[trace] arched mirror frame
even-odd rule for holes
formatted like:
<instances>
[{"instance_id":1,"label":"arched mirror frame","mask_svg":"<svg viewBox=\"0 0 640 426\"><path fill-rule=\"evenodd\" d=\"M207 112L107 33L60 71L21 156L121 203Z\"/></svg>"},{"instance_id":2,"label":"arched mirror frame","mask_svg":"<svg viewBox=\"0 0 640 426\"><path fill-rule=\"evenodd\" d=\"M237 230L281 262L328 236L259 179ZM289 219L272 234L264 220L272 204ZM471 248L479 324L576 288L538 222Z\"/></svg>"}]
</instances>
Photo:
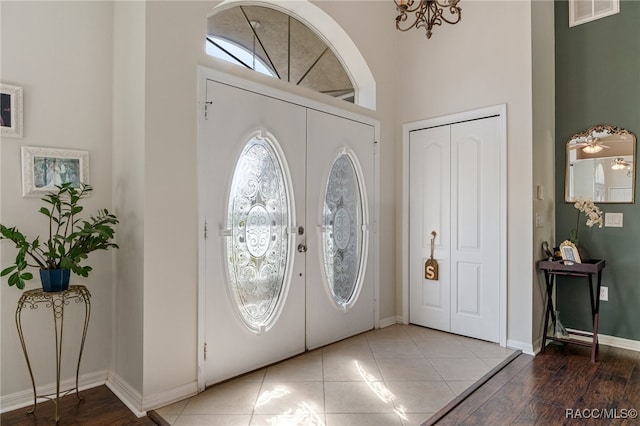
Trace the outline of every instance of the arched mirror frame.
<instances>
[{"instance_id":1,"label":"arched mirror frame","mask_svg":"<svg viewBox=\"0 0 640 426\"><path fill-rule=\"evenodd\" d=\"M566 145L565 200L567 204L578 198L590 199L597 203L635 203L636 143L636 136L629 130L610 125L601 124L577 133L570 138ZM600 171L599 177L602 181L602 169L612 177L612 173L625 174L623 184L613 185L623 196L611 197L611 188L607 187L607 176L603 177L606 183L596 182L596 174ZM593 185L593 190L587 193L579 188ZM596 188L596 184L602 186L602 188ZM588 176L585 180L584 176Z\"/></svg>"}]
</instances>

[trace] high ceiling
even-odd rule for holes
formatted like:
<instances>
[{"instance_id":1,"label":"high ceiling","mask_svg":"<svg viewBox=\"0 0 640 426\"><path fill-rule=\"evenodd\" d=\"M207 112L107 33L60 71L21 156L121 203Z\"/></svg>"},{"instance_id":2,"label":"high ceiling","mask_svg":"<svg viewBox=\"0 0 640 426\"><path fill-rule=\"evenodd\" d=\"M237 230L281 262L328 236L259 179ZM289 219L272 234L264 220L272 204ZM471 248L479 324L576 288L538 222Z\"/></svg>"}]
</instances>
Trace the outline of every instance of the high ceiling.
<instances>
[{"instance_id":1,"label":"high ceiling","mask_svg":"<svg viewBox=\"0 0 640 426\"><path fill-rule=\"evenodd\" d=\"M285 81L353 102L354 94L353 86L342 65L333 52L315 33L298 20L277 10L258 6L239 6L224 10L210 17L208 21L207 35L224 39L242 47L252 53L272 70L275 76Z\"/></svg>"}]
</instances>

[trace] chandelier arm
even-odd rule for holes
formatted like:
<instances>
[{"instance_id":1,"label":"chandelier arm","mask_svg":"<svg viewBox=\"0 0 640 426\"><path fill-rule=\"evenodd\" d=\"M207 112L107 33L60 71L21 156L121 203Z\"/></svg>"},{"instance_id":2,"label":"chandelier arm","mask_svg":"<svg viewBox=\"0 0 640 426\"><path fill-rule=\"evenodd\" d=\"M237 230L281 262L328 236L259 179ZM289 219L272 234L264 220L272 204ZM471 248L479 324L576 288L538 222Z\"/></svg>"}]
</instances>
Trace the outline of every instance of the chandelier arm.
<instances>
[{"instance_id":1,"label":"chandelier arm","mask_svg":"<svg viewBox=\"0 0 640 426\"><path fill-rule=\"evenodd\" d=\"M417 16L416 19L409 27L403 28L399 25L404 22L408 20L408 14L404 12L402 13L396 17L396 29L405 32L417 26L420 22L420 21Z\"/></svg>"},{"instance_id":2,"label":"chandelier arm","mask_svg":"<svg viewBox=\"0 0 640 426\"><path fill-rule=\"evenodd\" d=\"M450 6L449 9L449 13L450 11L451 15L456 16L457 14L457 19L453 20L452 20L447 19L441 12L440 16L444 21L450 24L455 24L461 21L461 9L457 6Z\"/></svg>"},{"instance_id":3,"label":"chandelier arm","mask_svg":"<svg viewBox=\"0 0 640 426\"><path fill-rule=\"evenodd\" d=\"M399 12L403 14L410 13L414 12L420 9L424 0L420 0L416 5L415 7L412 7L415 2L414 0L410 0L407 2L398 2L398 0L394 0L394 2L398 11Z\"/></svg>"}]
</instances>

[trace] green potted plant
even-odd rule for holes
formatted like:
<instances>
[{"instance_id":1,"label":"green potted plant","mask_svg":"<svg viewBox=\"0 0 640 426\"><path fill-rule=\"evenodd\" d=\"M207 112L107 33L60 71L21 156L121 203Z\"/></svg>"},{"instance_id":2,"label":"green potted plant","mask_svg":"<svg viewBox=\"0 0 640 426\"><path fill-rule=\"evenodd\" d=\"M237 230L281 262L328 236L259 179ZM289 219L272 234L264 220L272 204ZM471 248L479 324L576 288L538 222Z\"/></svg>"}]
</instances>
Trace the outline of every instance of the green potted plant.
<instances>
[{"instance_id":1,"label":"green potted plant","mask_svg":"<svg viewBox=\"0 0 640 426\"><path fill-rule=\"evenodd\" d=\"M45 195L41 200L46 203L38 211L48 218L49 226L48 239L41 241L39 236L31 241L15 227L10 228L0 224L0 240L5 239L12 241L18 250L14 264L0 271L1 276L9 275L8 285L24 290L25 282L33 278L33 274L27 271L27 267L35 267L40 269L40 275L44 291L62 291L68 288L70 272L86 277L93 268L80 264L87 258L88 254L96 250L106 250L110 248L118 248L118 245L112 242L115 234L115 225L119 223L117 217L104 209L99 210L97 216L92 216L86 221L77 216L84 210L79 202L93 190L90 185L82 184L77 188L70 183L56 185L57 190Z\"/></svg>"}]
</instances>

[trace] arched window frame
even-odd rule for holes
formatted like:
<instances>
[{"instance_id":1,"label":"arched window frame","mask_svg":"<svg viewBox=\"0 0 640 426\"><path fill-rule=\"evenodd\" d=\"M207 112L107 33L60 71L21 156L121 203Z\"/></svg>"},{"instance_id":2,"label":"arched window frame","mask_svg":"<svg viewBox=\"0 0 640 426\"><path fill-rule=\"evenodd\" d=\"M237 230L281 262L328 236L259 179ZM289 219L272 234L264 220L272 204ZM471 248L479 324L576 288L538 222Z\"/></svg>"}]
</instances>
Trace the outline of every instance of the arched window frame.
<instances>
[{"instance_id":1,"label":"arched window frame","mask_svg":"<svg viewBox=\"0 0 640 426\"><path fill-rule=\"evenodd\" d=\"M327 45L331 46L335 54L353 83L355 91L355 104L374 110L376 109L376 87L375 80L364 58L353 42L343 29L325 12L306 0L261 0L257 1L247 0L225 0L214 8L214 13L233 7L244 5L269 7L292 16L314 31Z\"/></svg>"}]
</instances>

